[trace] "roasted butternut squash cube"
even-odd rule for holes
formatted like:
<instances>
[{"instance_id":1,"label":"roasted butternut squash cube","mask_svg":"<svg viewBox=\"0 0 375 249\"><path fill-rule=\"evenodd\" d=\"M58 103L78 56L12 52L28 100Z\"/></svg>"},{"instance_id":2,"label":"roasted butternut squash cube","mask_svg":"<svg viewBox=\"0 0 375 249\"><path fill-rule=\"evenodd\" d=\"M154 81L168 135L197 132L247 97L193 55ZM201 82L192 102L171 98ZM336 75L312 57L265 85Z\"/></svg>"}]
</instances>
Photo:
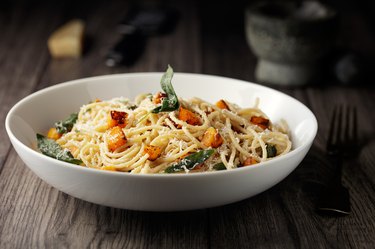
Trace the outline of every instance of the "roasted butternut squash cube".
<instances>
[{"instance_id":1,"label":"roasted butternut squash cube","mask_svg":"<svg viewBox=\"0 0 375 249\"><path fill-rule=\"evenodd\" d=\"M117 126L111 128L106 131L106 142L110 151L112 151L112 152L121 147L125 145L127 141L126 137L121 127Z\"/></svg>"},{"instance_id":2,"label":"roasted butternut squash cube","mask_svg":"<svg viewBox=\"0 0 375 249\"><path fill-rule=\"evenodd\" d=\"M52 127L54 128L50 128L47 134L47 137L51 139L55 140L59 139L62 135L63 134L58 133L56 128Z\"/></svg>"},{"instance_id":3,"label":"roasted butternut squash cube","mask_svg":"<svg viewBox=\"0 0 375 249\"><path fill-rule=\"evenodd\" d=\"M194 113L189 110L186 109L182 107L180 107L179 110L178 118L183 121L191 125L201 125L201 121L197 114Z\"/></svg>"},{"instance_id":4,"label":"roasted butternut squash cube","mask_svg":"<svg viewBox=\"0 0 375 249\"><path fill-rule=\"evenodd\" d=\"M126 112L116 111L115 112L114 110L110 112L110 115L108 119L108 128L111 128L115 126L119 126L122 128L124 128L127 124L127 119L128 115Z\"/></svg>"},{"instance_id":5,"label":"roasted butternut squash cube","mask_svg":"<svg viewBox=\"0 0 375 249\"><path fill-rule=\"evenodd\" d=\"M163 98L167 97L167 94L162 92L160 92L156 93L153 97L153 103L156 104L161 104Z\"/></svg>"},{"instance_id":6,"label":"roasted butternut squash cube","mask_svg":"<svg viewBox=\"0 0 375 249\"><path fill-rule=\"evenodd\" d=\"M107 128L111 128L117 126L117 121L112 119L110 114L109 116L108 114L107 123Z\"/></svg>"},{"instance_id":7,"label":"roasted butternut squash cube","mask_svg":"<svg viewBox=\"0 0 375 249\"><path fill-rule=\"evenodd\" d=\"M221 135L219 133L214 127L209 127L204 134L202 139L201 141L205 146L214 148L218 148L223 143L223 139Z\"/></svg>"},{"instance_id":8,"label":"roasted butternut squash cube","mask_svg":"<svg viewBox=\"0 0 375 249\"><path fill-rule=\"evenodd\" d=\"M221 109L225 109L229 110L229 107L223 99L222 99L220 100L216 103L216 106Z\"/></svg>"},{"instance_id":9,"label":"roasted butternut squash cube","mask_svg":"<svg viewBox=\"0 0 375 249\"><path fill-rule=\"evenodd\" d=\"M149 155L148 160L153 161L160 157L160 156L162 152L162 148L158 146L148 145L144 148L145 153Z\"/></svg>"},{"instance_id":10,"label":"roasted butternut squash cube","mask_svg":"<svg viewBox=\"0 0 375 249\"><path fill-rule=\"evenodd\" d=\"M243 166L247 166L252 165L258 163L253 157L250 157L246 158L247 159L243 162Z\"/></svg>"},{"instance_id":11,"label":"roasted butternut squash cube","mask_svg":"<svg viewBox=\"0 0 375 249\"><path fill-rule=\"evenodd\" d=\"M262 117L253 116L250 118L250 122L258 126L263 129L265 129L269 128L270 121L268 121L270 120Z\"/></svg>"}]
</instances>

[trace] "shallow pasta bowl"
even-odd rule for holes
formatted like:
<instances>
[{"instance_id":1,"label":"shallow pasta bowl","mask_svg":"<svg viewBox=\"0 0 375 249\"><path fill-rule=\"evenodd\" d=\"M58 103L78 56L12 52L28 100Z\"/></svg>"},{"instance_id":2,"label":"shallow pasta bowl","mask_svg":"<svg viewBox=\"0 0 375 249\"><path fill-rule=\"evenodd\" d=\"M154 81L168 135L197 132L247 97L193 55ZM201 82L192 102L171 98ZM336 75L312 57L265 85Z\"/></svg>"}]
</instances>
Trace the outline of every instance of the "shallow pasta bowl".
<instances>
[{"instance_id":1,"label":"shallow pasta bowl","mask_svg":"<svg viewBox=\"0 0 375 249\"><path fill-rule=\"evenodd\" d=\"M254 106L256 98L260 99L260 108L275 122L285 119L290 127L293 146L292 151L287 154L257 165L222 171L186 174L157 174L145 175L106 171L77 166L44 156L36 150L36 133L45 133L53 123L79 110L81 106L96 98L104 100L122 96L133 99L140 93L154 93L160 91L160 83L161 73L134 73L94 77L67 82L44 89L30 95L18 102L9 112L6 118L6 130L13 145L19 156L32 171L46 182L61 191L78 198L101 205L135 210L166 211L189 210L219 206L248 198L264 191L282 180L296 168L305 156L311 146L317 131L317 120L309 109L297 100L276 90L248 82L222 77L194 74L176 73L172 81L177 95L186 98L197 97L213 103L220 99L225 99L244 107Z\"/></svg>"}]
</instances>

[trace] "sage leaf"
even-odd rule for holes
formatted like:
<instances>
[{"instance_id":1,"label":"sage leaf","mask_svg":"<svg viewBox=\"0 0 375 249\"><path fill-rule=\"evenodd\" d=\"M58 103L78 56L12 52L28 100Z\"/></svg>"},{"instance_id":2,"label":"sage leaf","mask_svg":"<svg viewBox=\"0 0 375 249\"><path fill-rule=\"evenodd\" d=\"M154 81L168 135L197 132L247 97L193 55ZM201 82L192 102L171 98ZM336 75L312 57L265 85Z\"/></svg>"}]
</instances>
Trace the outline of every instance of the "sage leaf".
<instances>
[{"instance_id":1,"label":"sage leaf","mask_svg":"<svg viewBox=\"0 0 375 249\"><path fill-rule=\"evenodd\" d=\"M152 113L169 112L173 111L178 109L180 105L178 99L178 98L171 83L171 81L173 77L173 70L172 68L169 64L168 67L166 71L163 75L160 82L162 90L166 93L167 97L163 98L162 104L151 111Z\"/></svg>"},{"instance_id":2,"label":"sage leaf","mask_svg":"<svg viewBox=\"0 0 375 249\"><path fill-rule=\"evenodd\" d=\"M226 170L227 169L225 165L223 164L225 163L220 162L222 163L218 163L213 166L213 169L218 171L222 170Z\"/></svg>"},{"instance_id":3,"label":"sage leaf","mask_svg":"<svg viewBox=\"0 0 375 249\"><path fill-rule=\"evenodd\" d=\"M189 170L193 169L198 165L202 163L208 159L215 151L214 149L209 149L207 150L202 150L192 154L173 164L169 167L165 169L165 173L174 173L183 171L185 168Z\"/></svg>"},{"instance_id":4,"label":"sage leaf","mask_svg":"<svg viewBox=\"0 0 375 249\"><path fill-rule=\"evenodd\" d=\"M59 160L62 161L78 165L82 163L82 161L78 159L75 159L69 150L62 148L55 140L51 139L48 138L40 134L37 134L37 142L38 148L42 153L43 154L48 156Z\"/></svg>"},{"instance_id":5,"label":"sage leaf","mask_svg":"<svg viewBox=\"0 0 375 249\"><path fill-rule=\"evenodd\" d=\"M275 157L277 154L277 150L275 145L266 144L267 156L267 158Z\"/></svg>"},{"instance_id":6,"label":"sage leaf","mask_svg":"<svg viewBox=\"0 0 375 249\"><path fill-rule=\"evenodd\" d=\"M67 119L60 121L59 121L55 123L55 127L58 133L63 134L71 131L78 118L78 113L72 113Z\"/></svg>"}]
</instances>

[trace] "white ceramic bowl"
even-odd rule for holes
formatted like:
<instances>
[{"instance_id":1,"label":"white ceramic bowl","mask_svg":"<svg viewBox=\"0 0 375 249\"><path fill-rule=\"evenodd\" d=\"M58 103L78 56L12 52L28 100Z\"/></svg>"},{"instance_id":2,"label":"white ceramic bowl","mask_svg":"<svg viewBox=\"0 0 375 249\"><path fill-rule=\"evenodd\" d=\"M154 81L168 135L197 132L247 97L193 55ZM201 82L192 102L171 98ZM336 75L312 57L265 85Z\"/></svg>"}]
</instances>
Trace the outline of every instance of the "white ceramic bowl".
<instances>
[{"instance_id":1,"label":"white ceramic bowl","mask_svg":"<svg viewBox=\"0 0 375 249\"><path fill-rule=\"evenodd\" d=\"M61 119L78 110L83 105L96 98L105 99L122 96L132 99L140 93L154 93L160 90L161 73L136 73L104 76L76 80L50 87L32 94L18 102L9 112L6 119L6 130L17 153L29 168L44 181L63 192L83 200L107 206L136 210L165 211L190 210L218 206L238 201L255 195L275 185L293 171L306 155L317 132L317 121L312 112L300 102L289 96L272 89L252 83L222 77L192 74L176 73L172 81L177 95L186 98L196 96L213 103L223 98L245 107L253 105L256 98L260 97L260 107L275 123L281 119L286 119L292 132L293 149L290 153L270 161L249 167L238 168L234 170L188 174L165 174L143 175L104 171L81 167L47 157L36 151L36 133L45 133L54 122Z\"/></svg>"}]
</instances>

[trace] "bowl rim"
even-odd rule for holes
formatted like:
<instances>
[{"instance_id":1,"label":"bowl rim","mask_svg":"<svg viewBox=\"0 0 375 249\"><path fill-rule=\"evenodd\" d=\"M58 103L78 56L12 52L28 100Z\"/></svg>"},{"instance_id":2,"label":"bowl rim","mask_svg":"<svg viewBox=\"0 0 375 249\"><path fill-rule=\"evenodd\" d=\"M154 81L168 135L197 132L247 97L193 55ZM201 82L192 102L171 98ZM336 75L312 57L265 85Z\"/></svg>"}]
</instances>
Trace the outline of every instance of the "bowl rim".
<instances>
[{"instance_id":1,"label":"bowl rim","mask_svg":"<svg viewBox=\"0 0 375 249\"><path fill-rule=\"evenodd\" d=\"M49 164L57 164L62 167L68 167L79 171L97 174L111 175L115 177L119 177L154 178L172 178L211 177L225 174L226 175L240 173L243 171L250 171L262 167L266 167L270 164L277 164L279 161L286 160L293 157L306 148L311 146L316 136L318 128L318 122L313 112L308 107L298 100L291 96L267 86L262 85L248 81L222 76L206 74L190 73L174 73L174 76L180 77L199 77L234 81L237 84L245 85L269 91L281 95L286 98L295 103L302 106L311 118L312 124L312 133L302 145L292 150L286 154L268 161L257 164L250 167L241 167L230 170L197 172L189 174L182 173L172 174L164 174L160 173L150 174L135 174L124 172L108 171L76 165L58 160L47 156L33 149L22 142L15 136L10 125L10 120L17 110L19 108L32 99L47 92L77 84L89 84L93 81L99 81L105 79L137 77L142 77L146 76L150 77L154 77L162 75L162 72L139 72L135 73L124 73L112 74L88 77L71 80L59 83L36 91L24 97L11 107L5 119L5 127L8 135L12 143L16 143L19 147L44 161Z\"/></svg>"}]
</instances>

